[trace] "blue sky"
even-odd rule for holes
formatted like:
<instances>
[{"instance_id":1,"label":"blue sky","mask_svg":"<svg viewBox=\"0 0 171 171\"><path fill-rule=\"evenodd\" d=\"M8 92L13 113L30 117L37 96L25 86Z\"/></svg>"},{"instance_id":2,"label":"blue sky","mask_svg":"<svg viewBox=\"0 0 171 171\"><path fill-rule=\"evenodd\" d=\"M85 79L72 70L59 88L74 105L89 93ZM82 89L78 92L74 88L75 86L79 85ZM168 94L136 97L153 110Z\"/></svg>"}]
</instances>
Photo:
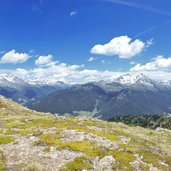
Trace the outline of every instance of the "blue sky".
<instances>
[{"instance_id":1,"label":"blue sky","mask_svg":"<svg viewBox=\"0 0 171 171\"><path fill-rule=\"evenodd\" d=\"M152 77L157 77L156 73L167 75L171 78L170 70L171 66L171 1L169 0L93 0L4 0L0 0L0 67L3 72L7 70L19 74L27 76L30 75L35 78L47 78L47 71L51 68L55 69L48 74L49 79L56 78L64 81L72 76L72 79L79 77L81 79L90 77L97 78L98 74L108 78L110 75L128 72L143 72ZM110 73L106 76L104 73L107 69ZM80 74L84 74L84 78L81 78Z\"/></svg>"}]
</instances>

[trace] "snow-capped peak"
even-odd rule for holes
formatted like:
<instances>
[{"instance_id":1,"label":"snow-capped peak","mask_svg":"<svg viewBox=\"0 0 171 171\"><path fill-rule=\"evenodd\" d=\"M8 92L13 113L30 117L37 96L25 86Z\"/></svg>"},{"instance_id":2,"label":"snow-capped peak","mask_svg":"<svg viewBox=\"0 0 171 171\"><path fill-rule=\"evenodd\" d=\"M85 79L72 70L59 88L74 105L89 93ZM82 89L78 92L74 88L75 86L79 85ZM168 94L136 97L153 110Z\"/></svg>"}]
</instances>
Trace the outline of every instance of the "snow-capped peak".
<instances>
[{"instance_id":1,"label":"snow-capped peak","mask_svg":"<svg viewBox=\"0 0 171 171\"><path fill-rule=\"evenodd\" d=\"M171 80L162 80L158 81L158 83L166 87L171 87Z\"/></svg>"},{"instance_id":2,"label":"snow-capped peak","mask_svg":"<svg viewBox=\"0 0 171 171\"><path fill-rule=\"evenodd\" d=\"M123 75L117 78L116 81L117 82L121 83L120 84L129 85L136 84L134 83L141 82L139 83L151 82L151 79L149 78L143 74L137 74L139 75L135 74L125 74L127 75Z\"/></svg>"},{"instance_id":3,"label":"snow-capped peak","mask_svg":"<svg viewBox=\"0 0 171 171\"><path fill-rule=\"evenodd\" d=\"M61 84L61 86L66 84L60 81L54 80L50 80L46 79L48 80L42 79L35 79L33 80L28 80L28 83L35 86L57 86L55 85L60 86Z\"/></svg>"},{"instance_id":4,"label":"snow-capped peak","mask_svg":"<svg viewBox=\"0 0 171 171\"><path fill-rule=\"evenodd\" d=\"M138 90L148 90L146 89L155 91L157 90L156 88L156 84L157 82L151 79L143 74L125 74L127 75L123 75L117 78L114 82L118 83L127 88L132 88Z\"/></svg>"},{"instance_id":5,"label":"snow-capped peak","mask_svg":"<svg viewBox=\"0 0 171 171\"><path fill-rule=\"evenodd\" d=\"M27 82L21 79L14 75L10 74L0 74L0 85L3 86L12 87L21 86L22 84L22 86L26 84L27 84Z\"/></svg>"},{"instance_id":6,"label":"snow-capped peak","mask_svg":"<svg viewBox=\"0 0 171 171\"><path fill-rule=\"evenodd\" d=\"M66 85L66 83L60 81L53 79L55 80L43 79L36 79L28 80L24 80L12 74L2 73L0 75L0 85L4 87L12 87L23 86L27 85L34 86L59 86L57 87L61 86L61 87Z\"/></svg>"}]
</instances>

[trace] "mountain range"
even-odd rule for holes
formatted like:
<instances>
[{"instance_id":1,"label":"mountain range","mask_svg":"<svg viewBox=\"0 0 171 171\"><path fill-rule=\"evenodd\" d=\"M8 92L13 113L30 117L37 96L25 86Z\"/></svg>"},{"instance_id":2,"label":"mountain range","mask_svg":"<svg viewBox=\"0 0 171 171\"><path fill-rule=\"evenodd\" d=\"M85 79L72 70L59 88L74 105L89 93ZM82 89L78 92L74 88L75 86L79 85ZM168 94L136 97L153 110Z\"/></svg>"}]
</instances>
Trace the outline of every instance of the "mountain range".
<instances>
[{"instance_id":1,"label":"mountain range","mask_svg":"<svg viewBox=\"0 0 171 171\"><path fill-rule=\"evenodd\" d=\"M52 93L38 101L30 108L40 111L62 114L71 114L75 116L84 115L98 118L108 120L116 116L121 115L136 114L140 115L145 114L160 114L171 113L171 81L156 81L149 78L142 74L138 75L131 75L127 74L120 77L110 82L108 81L93 82L80 85L75 85L63 90L57 91Z\"/></svg>"},{"instance_id":2,"label":"mountain range","mask_svg":"<svg viewBox=\"0 0 171 171\"><path fill-rule=\"evenodd\" d=\"M99 118L105 120L111 119L116 116L132 114L142 115L143 114L149 115L154 114L160 114L171 113L171 80L163 81L159 81L153 80L143 74L133 75L128 74L120 76L112 81L107 81L91 82L84 84L78 84L72 85L61 82L52 82L44 80L27 80L25 81L15 76L5 74L0 76L0 94L13 99L14 100L27 106L32 109L39 111L46 112L50 112L54 114L64 115L85 116L89 116Z\"/></svg>"},{"instance_id":3,"label":"mountain range","mask_svg":"<svg viewBox=\"0 0 171 171\"><path fill-rule=\"evenodd\" d=\"M68 85L64 83L59 81L53 82L51 82L47 80L38 80L40 79L34 80L24 80L14 75L10 74L0 74L0 95L2 95L8 98L10 98L24 105L25 105L32 102L42 98L43 97L57 90L62 89L67 87Z\"/></svg>"}]
</instances>

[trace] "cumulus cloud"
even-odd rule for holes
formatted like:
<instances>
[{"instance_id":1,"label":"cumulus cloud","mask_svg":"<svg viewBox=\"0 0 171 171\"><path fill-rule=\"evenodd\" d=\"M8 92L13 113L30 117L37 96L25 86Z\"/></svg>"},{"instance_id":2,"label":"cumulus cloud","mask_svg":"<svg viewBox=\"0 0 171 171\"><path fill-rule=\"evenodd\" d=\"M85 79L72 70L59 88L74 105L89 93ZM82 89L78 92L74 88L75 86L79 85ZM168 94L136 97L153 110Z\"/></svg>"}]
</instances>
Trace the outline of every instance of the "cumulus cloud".
<instances>
[{"instance_id":1,"label":"cumulus cloud","mask_svg":"<svg viewBox=\"0 0 171 171\"><path fill-rule=\"evenodd\" d=\"M31 79L32 80L46 80L52 82L60 81L68 83L84 83L93 81L108 80L113 80L117 77L123 74L126 74L126 72L122 72L108 71L109 70L104 71L88 69L85 68L84 65L71 65L57 61L53 60L53 56L51 55L42 55L37 58L35 62L36 66L35 68L29 69L19 68L15 70L4 70L4 72L12 73L23 79L27 80ZM151 78L158 79L166 79L171 78L171 73L167 69L171 68L171 57L169 58L165 58L162 56L158 56L148 63L143 65L139 64L135 65L134 61L132 64L134 63L135 67L131 68L129 72L127 73L143 73ZM103 59L101 62L104 63ZM1 72L3 72L2 69ZM162 70L157 70L160 69Z\"/></svg>"},{"instance_id":2,"label":"cumulus cloud","mask_svg":"<svg viewBox=\"0 0 171 171\"><path fill-rule=\"evenodd\" d=\"M8 73L12 73L17 76L26 80L38 80L42 81L46 80L47 81L54 82L61 81L67 83L84 83L94 81L107 80L111 81L118 77L119 76L127 73L136 74L142 73L154 79L166 79L171 78L171 72L165 71L142 71L132 72L134 71L127 72L123 72L107 71L109 70L103 71L97 70L85 69L84 67L77 65L69 65L65 63L57 62L53 61L51 64L44 67L38 67L31 69L27 69L19 68L15 70L1 70L1 72Z\"/></svg>"},{"instance_id":3,"label":"cumulus cloud","mask_svg":"<svg viewBox=\"0 0 171 171\"><path fill-rule=\"evenodd\" d=\"M48 54L50 55L44 56L39 56L38 58L35 62L36 65L39 66L44 66L48 64L52 61L52 55Z\"/></svg>"},{"instance_id":4,"label":"cumulus cloud","mask_svg":"<svg viewBox=\"0 0 171 171\"><path fill-rule=\"evenodd\" d=\"M79 13L75 10L71 12L70 11L70 16L75 16Z\"/></svg>"},{"instance_id":5,"label":"cumulus cloud","mask_svg":"<svg viewBox=\"0 0 171 171\"><path fill-rule=\"evenodd\" d=\"M171 68L171 57L167 58L162 57L164 56L159 56L157 57L152 59L152 61L147 63L143 65L142 64L138 64L131 68L130 71L150 71L161 70L165 70Z\"/></svg>"},{"instance_id":6,"label":"cumulus cloud","mask_svg":"<svg viewBox=\"0 0 171 171\"><path fill-rule=\"evenodd\" d=\"M14 63L12 64L22 63L26 62L31 56L26 53L20 53L16 52L14 49L6 53L1 57L0 62L1 63L5 64L8 63Z\"/></svg>"},{"instance_id":7,"label":"cumulus cloud","mask_svg":"<svg viewBox=\"0 0 171 171\"><path fill-rule=\"evenodd\" d=\"M121 37L116 37L111 40L110 42L103 45L99 44L94 46L91 50L91 53L96 54L108 56L115 56L115 55L119 57L120 58L130 58L137 55L141 53L144 49L152 44L152 40L148 41L145 43L138 39L132 41L132 39L127 36L119 36Z\"/></svg>"},{"instance_id":8,"label":"cumulus cloud","mask_svg":"<svg viewBox=\"0 0 171 171\"><path fill-rule=\"evenodd\" d=\"M86 61L91 62L92 62L96 60L96 58L92 57L91 57Z\"/></svg>"},{"instance_id":9,"label":"cumulus cloud","mask_svg":"<svg viewBox=\"0 0 171 171\"><path fill-rule=\"evenodd\" d=\"M36 79L44 81L45 80L52 82L63 81L61 82L70 83L84 83L94 81L106 80L111 81L120 76L124 74L124 75L128 73L133 74L138 74L142 73L149 77L153 79L160 80L167 80L171 78L171 72L165 71L152 71L128 72L119 72L111 71L105 70L107 71L94 70L84 69L80 70L76 69L77 70L72 70L71 74L68 73L69 71L63 73L57 72L55 74L55 70L50 70L49 72L49 68L36 68L28 70L26 69L19 68L16 70L0 70L2 74L3 73L12 73L23 79L27 80L31 79L32 80L36 80Z\"/></svg>"},{"instance_id":10,"label":"cumulus cloud","mask_svg":"<svg viewBox=\"0 0 171 171\"><path fill-rule=\"evenodd\" d=\"M19 77L24 79L27 80L31 79L32 80L47 80L51 82L62 81L62 82L71 83L84 83L92 81L98 81L102 79L105 80L113 80L115 77L120 75L120 73L111 71L103 71L86 69L85 70L84 65L70 65L58 61L54 61L48 54L49 58L46 56L39 56L35 63L37 63L36 67L32 69L27 69L19 68L12 72Z\"/></svg>"},{"instance_id":11,"label":"cumulus cloud","mask_svg":"<svg viewBox=\"0 0 171 171\"><path fill-rule=\"evenodd\" d=\"M68 65L68 64L53 60L53 56L51 55L44 56L46 55L43 56L39 56L37 60L35 61L36 67L32 69L28 69L28 70L21 68L16 69L16 70L14 73L18 76L27 80L30 79L48 80L52 82L60 81L67 82L74 82L76 79L76 77L79 77L80 80L80 71L84 69L84 65Z\"/></svg>"}]
</instances>

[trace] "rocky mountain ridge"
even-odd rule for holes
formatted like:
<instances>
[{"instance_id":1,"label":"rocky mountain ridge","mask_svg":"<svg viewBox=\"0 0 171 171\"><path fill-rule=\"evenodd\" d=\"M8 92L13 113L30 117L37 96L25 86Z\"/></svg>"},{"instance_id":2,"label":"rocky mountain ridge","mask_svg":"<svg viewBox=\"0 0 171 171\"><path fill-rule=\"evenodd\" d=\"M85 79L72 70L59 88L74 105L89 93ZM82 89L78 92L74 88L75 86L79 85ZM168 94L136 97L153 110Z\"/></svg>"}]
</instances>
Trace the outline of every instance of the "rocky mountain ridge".
<instances>
[{"instance_id":1,"label":"rocky mountain ridge","mask_svg":"<svg viewBox=\"0 0 171 171\"><path fill-rule=\"evenodd\" d=\"M14 75L10 74L0 74L0 94L8 98L10 98L24 105L26 105L26 104L41 98L53 92L54 91L66 88L70 85L68 85L59 81L53 82L55 81L43 80L38 80L40 79L34 80L24 80Z\"/></svg>"}]
</instances>

